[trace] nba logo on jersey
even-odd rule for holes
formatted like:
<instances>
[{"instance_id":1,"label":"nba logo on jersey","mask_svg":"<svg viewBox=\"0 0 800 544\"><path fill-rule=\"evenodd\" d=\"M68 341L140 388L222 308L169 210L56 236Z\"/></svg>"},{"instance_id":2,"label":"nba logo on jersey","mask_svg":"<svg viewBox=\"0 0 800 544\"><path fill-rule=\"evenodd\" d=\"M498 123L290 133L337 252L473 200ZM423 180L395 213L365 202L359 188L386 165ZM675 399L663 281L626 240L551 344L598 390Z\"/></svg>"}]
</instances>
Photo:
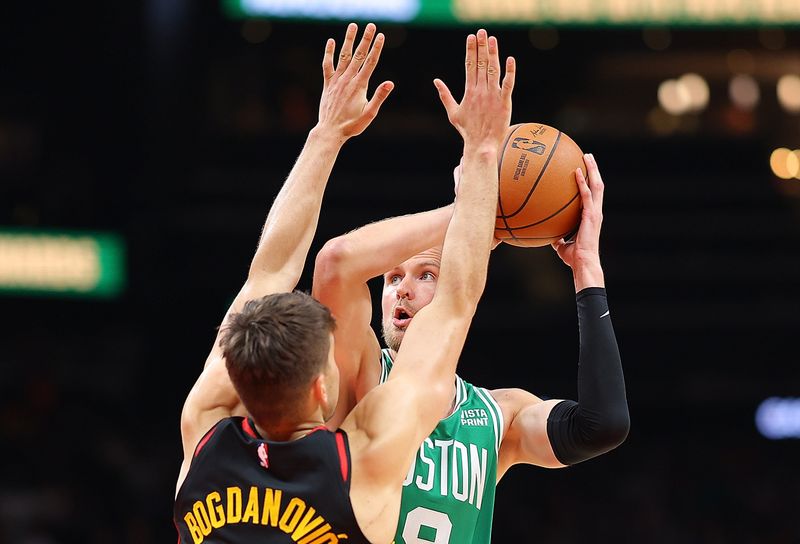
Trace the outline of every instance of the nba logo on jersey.
<instances>
[{"instance_id":1,"label":"nba logo on jersey","mask_svg":"<svg viewBox=\"0 0 800 544\"><path fill-rule=\"evenodd\" d=\"M258 448L257 452L260 460L260 466L264 467L265 469L269 467L268 456L267 451L267 447L265 443L261 443Z\"/></svg>"}]
</instances>

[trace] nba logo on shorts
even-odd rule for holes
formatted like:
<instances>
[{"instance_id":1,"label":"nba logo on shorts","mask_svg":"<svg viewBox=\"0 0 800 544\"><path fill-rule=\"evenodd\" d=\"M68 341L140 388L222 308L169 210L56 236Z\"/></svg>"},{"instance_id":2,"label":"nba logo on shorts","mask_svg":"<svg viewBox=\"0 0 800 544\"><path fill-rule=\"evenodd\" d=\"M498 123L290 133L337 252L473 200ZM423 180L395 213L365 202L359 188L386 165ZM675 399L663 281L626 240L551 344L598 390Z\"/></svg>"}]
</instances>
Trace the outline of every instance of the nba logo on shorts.
<instances>
[{"instance_id":1,"label":"nba logo on shorts","mask_svg":"<svg viewBox=\"0 0 800 544\"><path fill-rule=\"evenodd\" d=\"M543 155L546 149L546 144L531 139L520 137L516 137L512 143L512 148L522 149L522 150L531 152L539 155Z\"/></svg>"}]
</instances>

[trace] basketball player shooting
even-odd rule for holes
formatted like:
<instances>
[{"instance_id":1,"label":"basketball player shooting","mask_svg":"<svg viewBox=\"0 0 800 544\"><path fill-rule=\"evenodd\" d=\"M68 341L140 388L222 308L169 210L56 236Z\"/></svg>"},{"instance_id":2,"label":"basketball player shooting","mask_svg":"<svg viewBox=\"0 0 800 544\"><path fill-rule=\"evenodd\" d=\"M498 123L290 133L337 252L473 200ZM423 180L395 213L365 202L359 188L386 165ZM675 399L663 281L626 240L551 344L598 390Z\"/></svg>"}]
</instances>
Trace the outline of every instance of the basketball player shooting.
<instances>
[{"instance_id":1,"label":"basketball player shooting","mask_svg":"<svg viewBox=\"0 0 800 544\"><path fill-rule=\"evenodd\" d=\"M329 310L309 296L294 292L315 230L325 186L341 144L368 127L393 85L382 83L371 100L366 100L367 83L380 54L384 38L369 24L355 53L351 55L356 26L349 26L337 67L333 68L334 43L328 42L323 63L324 84L319 123L311 132L305 146L270 211L245 284L226 315L204 370L189 394L181 418L184 459L178 480L173 517L182 542L301 542L306 544L390 542L398 520L403 477L419 446L451 403L456 364L483 288L493 236L498 180L496 157L510 119L515 68L513 59L508 59L502 86L496 40L467 38L467 86L461 103L456 102L442 82L436 81L450 119L464 139L463 179L443 243L438 291L407 331L403 348L397 351L394 371L386 383L366 394L336 431L329 431L324 422L334 413L340 376L333 358L335 325Z\"/></svg>"},{"instance_id":2,"label":"basketball player shooting","mask_svg":"<svg viewBox=\"0 0 800 544\"><path fill-rule=\"evenodd\" d=\"M575 173L583 206L580 228L573 242L558 241L552 245L559 257L573 271L579 326L578 400L545 400L519 388L488 390L473 385L458 377L450 385L450 404L439 413L440 422L422 444L406 476L395 542L409 544L428 542L457 544L490 542L496 484L515 463L557 468L573 465L613 449L625 440L630 426L621 361L609 313L599 249L604 185L593 155L584 156L588 178L579 170ZM376 222L329 241L317 255L312 294L329 307L337 320L335 355L341 374L339 417L377 385L392 376L410 331L423 325L417 321L433 298L445 296L441 291L443 258L440 245L454 209L452 205L435 210ZM382 313L383 336L387 349L382 349L370 325L372 308L367 280L383 275ZM433 334L427 349L436 354L439 338ZM458 166L454 172L460 199L460 170ZM468 247L460 257L467 259L471 251ZM487 38L479 32L478 44ZM475 60L467 57L467 68Z\"/></svg>"}]
</instances>

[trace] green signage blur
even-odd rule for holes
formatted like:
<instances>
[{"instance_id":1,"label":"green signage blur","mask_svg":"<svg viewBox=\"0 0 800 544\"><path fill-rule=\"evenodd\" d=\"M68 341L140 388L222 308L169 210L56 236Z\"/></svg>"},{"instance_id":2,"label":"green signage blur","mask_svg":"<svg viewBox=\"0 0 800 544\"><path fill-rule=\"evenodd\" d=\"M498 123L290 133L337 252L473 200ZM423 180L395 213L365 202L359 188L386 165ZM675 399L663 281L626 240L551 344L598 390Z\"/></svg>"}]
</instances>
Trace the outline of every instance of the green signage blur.
<instances>
[{"instance_id":1,"label":"green signage blur","mask_svg":"<svg viewBox=\"0 0 800 544\"><path fill-rule=\"evenodd\" d=\"M46 231L7 229L0 229L0 293L53 295L64 296L110 298L119 295L125 287L125 248L122 239L116 234L109 233L62 231Z\"/></svg>"},{"instance_id":2,"label":"green signage blur","mask_svg":"<svg viewBox=\"0 0 800 544\"><path fill-rule=\"evenodd\" d=\"M225 12L232 18L259 17L277 19L334 21L365 21L415 24L454 25L496 24L513 25L607 25L611 26L650 25L681 26L787 26L800 24L800 0L335 0L222 0Z\"/></svg>"}]
</instances>

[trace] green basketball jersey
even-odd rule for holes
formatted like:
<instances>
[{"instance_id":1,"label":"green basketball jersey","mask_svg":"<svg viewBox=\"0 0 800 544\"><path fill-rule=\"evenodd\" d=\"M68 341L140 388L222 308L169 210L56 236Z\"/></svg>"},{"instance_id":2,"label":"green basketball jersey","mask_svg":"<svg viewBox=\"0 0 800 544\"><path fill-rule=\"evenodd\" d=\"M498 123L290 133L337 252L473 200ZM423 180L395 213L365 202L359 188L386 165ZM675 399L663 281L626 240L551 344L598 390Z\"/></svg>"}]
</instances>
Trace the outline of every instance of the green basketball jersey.
<instances>
[{"instance_id":1,"label":"green basketball jersey","mask_svg":"<svg viewBox=\"0 0 800 544\"><path fill-rule=\"evenodd\" d=\"M503 421L501 409L487 390L472 385L456 376L456 398L453 413L441 421L421 446L404 482L399 520L394 544L486 544L490 543L497 474L497 458L503 430ZM387 379L393 364L389 350L383 349L381 356L381 384Z\"/></svg>"}]
</instances>

